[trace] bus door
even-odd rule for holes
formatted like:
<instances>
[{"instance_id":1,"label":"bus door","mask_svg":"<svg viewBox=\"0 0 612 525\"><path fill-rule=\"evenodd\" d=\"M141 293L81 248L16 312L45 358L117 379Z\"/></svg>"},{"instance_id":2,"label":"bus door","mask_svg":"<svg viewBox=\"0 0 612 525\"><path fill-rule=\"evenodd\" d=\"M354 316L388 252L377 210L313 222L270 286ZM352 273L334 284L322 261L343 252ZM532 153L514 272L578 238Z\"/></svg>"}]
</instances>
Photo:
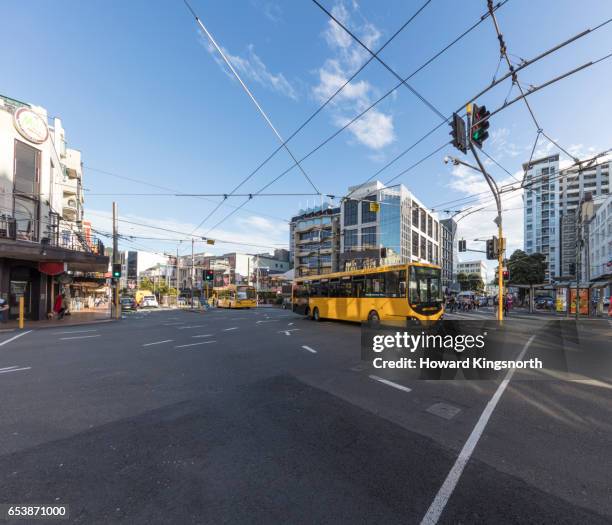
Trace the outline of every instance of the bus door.
<instances>
[{"instance_id":1,"label":"bus door","mask_svg":"<svg viewBox=\"0 0 612 525\"><path fill-rule=\"evenodd\" d=\"M363 306L361 298L363 298L365 293L365 276L361 275L355 275L352 279L352 296L350 300L352 302L347 306L349 313L350 313L356 317L356 319L361 320L367 317L368 312L364 313L365 307Z\"/></svg>"}]
</instances>

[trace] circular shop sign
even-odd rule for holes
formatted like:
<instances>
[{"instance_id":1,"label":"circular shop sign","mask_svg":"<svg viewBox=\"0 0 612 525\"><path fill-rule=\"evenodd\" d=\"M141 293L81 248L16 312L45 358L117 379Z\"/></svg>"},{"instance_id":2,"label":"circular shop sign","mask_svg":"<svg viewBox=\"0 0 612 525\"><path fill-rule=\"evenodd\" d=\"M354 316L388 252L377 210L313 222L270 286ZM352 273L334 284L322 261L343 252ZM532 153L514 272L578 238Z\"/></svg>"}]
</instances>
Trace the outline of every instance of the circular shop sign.
<instances>
[{"instance_id":1,"label":"circular shop sign","mask_svg":"<svg viewBox=\"0 0 612 525\"><path fill-rule=\"evenodd\" d=\"M22 107L17 110L14 115L14 125L18 132L25 138L31 142L38 144L40 144L46 141L49 133L47 125L44 119L39 115L30 109L25 107Z\"/></svg>"}]
</instances>

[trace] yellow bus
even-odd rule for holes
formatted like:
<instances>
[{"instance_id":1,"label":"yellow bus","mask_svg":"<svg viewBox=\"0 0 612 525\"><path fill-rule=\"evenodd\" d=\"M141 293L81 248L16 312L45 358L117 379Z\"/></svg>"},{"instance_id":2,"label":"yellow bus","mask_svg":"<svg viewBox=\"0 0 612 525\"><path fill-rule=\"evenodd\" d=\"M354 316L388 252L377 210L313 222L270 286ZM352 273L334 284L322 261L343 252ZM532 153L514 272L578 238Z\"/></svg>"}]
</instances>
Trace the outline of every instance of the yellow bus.
<instances>
[{"instance_id":1,"label":"yellow bus","mask_svg":"<svg viewBox=\"0 0 612 525\"><path fill-rule=\"evenodd\" d=\"M213 301L216 306L222 308L249 308L257 306L256 299L256 293L253 287L245 285L228 285L228 286L216 288L213 289Z\"/></svg>"},{"instance_id":2,"label":"yellow bus","mask_svg":"<svg viewBox=\"0 0 612 525\"><path fill-rule=\"evenodd\" d=\"M440 267L424 263L409 263L405 264L303 277L295 279L293 290L293 311L319 321L324 318L359 322L366 321L374 322L389 320L403 321L407 320L434 321L440 319L443 314L443 302Z\"/></svg>"}]
</instances>

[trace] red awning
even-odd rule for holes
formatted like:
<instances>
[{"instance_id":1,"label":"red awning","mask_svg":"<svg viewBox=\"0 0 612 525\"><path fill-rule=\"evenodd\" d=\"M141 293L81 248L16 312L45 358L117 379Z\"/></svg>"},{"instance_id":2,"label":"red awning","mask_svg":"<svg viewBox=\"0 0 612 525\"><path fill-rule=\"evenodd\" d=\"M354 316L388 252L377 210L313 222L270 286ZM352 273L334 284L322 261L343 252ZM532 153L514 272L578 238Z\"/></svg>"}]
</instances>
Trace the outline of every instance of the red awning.
<instances>
[{"instance_id":1,"label":"red awning","mask_svg":"<svg viewBox=\"0 0 612 525\"><path fill-rule=\"evenodd\" d=\"M61 274L65 272L65 262L39 262L38 265L39 272L49 275L53 276Z\"/></svg>"}]
</instances>

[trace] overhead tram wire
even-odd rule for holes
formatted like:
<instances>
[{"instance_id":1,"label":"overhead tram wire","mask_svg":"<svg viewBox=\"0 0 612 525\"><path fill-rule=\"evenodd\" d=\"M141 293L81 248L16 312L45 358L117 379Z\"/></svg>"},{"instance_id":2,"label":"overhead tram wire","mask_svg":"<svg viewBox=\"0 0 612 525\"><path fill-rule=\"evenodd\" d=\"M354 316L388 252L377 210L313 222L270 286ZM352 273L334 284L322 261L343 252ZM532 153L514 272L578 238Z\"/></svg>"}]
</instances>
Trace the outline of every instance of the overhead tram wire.
<instances>
[{"instance_id":1,"label":"overhead tram wire","mask_svg":"<svg viewBox=\"0 0 612 525\"><path fill-rule=\"evenodd\" d=\"M403 82L394 86L378 99L358 114L318 145L300 160L300 162L304 161L336 137L342 132L353 124L374 107L384 100L401 86ZM479 26L490 14L486 11L480 18L480 19L443 48L432 56L403 80L405 82L421 71ZM295 167L295 163L282 172L267 184L261 188L261 192L266 189L280 179ZM207 232L212 231L248 203L248 199L236 209L226 215L211 228ZM445 122L441 122L416 143L415 145L423 140L445 124ZM495 11L508 2L508 0L504 0L495 5ZM395 160L397 160L411 149L413 146L398 155ZM380 171L390 166L395 161L392 161Z\"/></svg>"},{"instance_id":2,"label":"overhead tram wire","mask_svg":"<svg viewBox=\"0 0 612 525\"><path fill-rule=\"evenodd\" d=\"M288 146L268 116L233 66L221 48L195 12L187 0L183 0L189 10L194 17L196 22L206 34L209 40L223 59L227 66L238 81L268 125L272 130L281 144L296 164L298 168L309 183L318 194L322 194L309 176ZM204 221L203 221L193 230L196 231Z\"/></svg>"},{"instance_id":3,"label":"overhead tram wire","mask_svg":"<svg viewBox=\"0 0 612 525\"><path fill-rule=\"evenodd\" d=\"M588 28L539 54L528 60L524 60L519 66L515 68L514 73L520 71L581 38L598 30L612 21L612 17L599 24L593 28ZM366 183L373 179L402 157L431 134L441 127L445 123L440 123L429 131L414 143L397 155L364 182L362 184ZM456 111L460 112L465 105L472 103L484 94L512 76L513 72L508 72L480 91ZM491 14L487 13L482 16L480 21L467 30L439 53L440 54L462 38ZM607 55L593 62L591 65L595 64L610 57L611 56ZM495 6L496 11L505 2L500 3ZM508 105L507 98L502 108ZM346 198L350 197L350 192ZM515 98L512 102L516 102Z\"/></svg>"},{"instance_id":4,"label":"overhead tram wire","mask_svg":"<svg viewBox=\"0 0 612 525\"><path fill-rule=\"evenodd\" d=\"M122 175L93 167L84 164L84 169L91 171L96 172L132 182L146 186L172 192L180 193L179 191L172 188L155 184L139 179ZM288 222L285 218L278 217L267 213L258 211L258 214L272 218L276 220L280 220ZM193 195L193 198L217 204L217 201L203 197ZM225 205L231 208L235 207L227 203Z\"/></svg>"},{"instance_id":5,"label":"overhead tram wire","mask_svg":"<svg viewBox=\"0 0 612 525\"><path fill-rule=\"evenodd\" d=\"M396 78L409 90L430 109L445 122L446 122L450 119L444 115L429 101L394 70L376 53L372 51L349 29L340 21L317 0L313 0L311 1L341 28L366 51Z\"/></svg>"},{"instance_id":6,"label":"overhead tram wire","mask_svg":"<svg viewBox=\"0 0 612 525\"><path fill-rule=\"evenodd\" d=\"M374 58L372 55L368 60L363 63L333 94L326 99L324 103L315 110L292 134L269 155L237 185L230 191L230 195L242 187L247 182L277 154L291 140L303 129L341 92L353 79L357 77ZM378 50L376 54L381 52L415 19L432 0L428 0L387 40ZM225 198L206 216L202 223L205 223L225 202Z\"/></svg>"}]
</instances>

